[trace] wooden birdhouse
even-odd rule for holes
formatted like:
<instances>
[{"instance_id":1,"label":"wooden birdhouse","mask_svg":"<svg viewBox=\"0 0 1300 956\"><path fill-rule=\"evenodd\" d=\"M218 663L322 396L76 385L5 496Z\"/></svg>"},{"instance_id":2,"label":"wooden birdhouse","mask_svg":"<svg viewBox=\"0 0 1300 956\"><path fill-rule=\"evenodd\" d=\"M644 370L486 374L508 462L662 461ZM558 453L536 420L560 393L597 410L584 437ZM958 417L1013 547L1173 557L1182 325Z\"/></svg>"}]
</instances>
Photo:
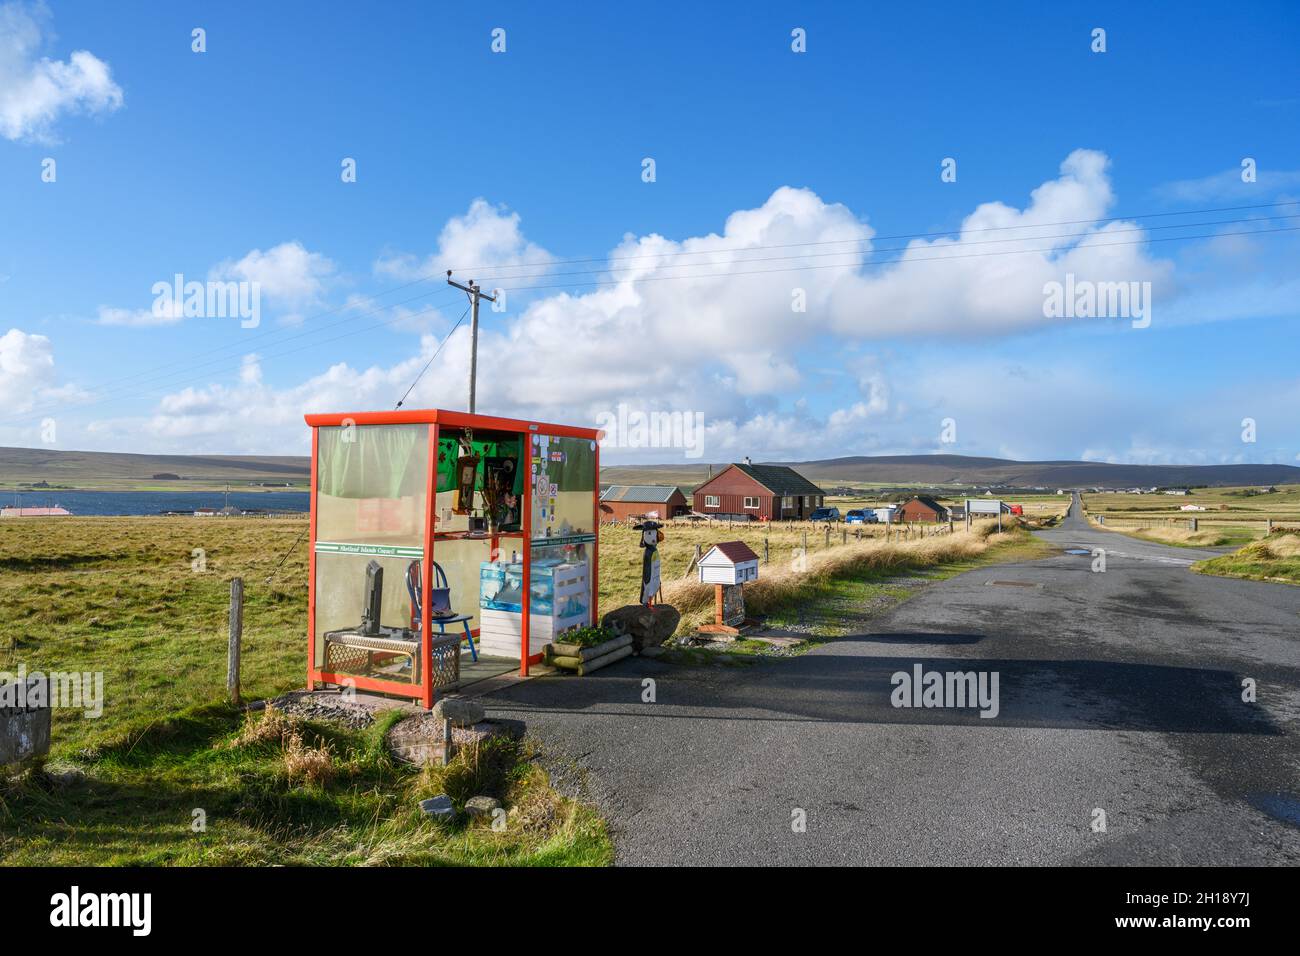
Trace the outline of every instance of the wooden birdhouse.
<instances>
[{"instance_id":1,"label":"wooden birdhouse","mask_svg":"<svg viewBox=\"0 0 1300 956\"><path fill-rule=\"evenodd\" d=\"M740 585L758 579L759 556L747 545L740 541L717 543L705 553L698 562L699 577L700 583L726 585Z\"/></svg>"},{"instance_id":2,"label":"wooden birdhouse","mask_svg":"<svg viewBox=\"0 0 1300 956\"><path fill-rule=\"evenodd\" d=\"M758 579L759 556L743 542L735 541L716 544L701 557L698 563L699 580L703 583L715 585L715 623L698 628L702 634L726 635L725 639L732 639L741 633L741 628L753 623L746 619L743 594L743 585Z\"/></svg>"}]
</instances>

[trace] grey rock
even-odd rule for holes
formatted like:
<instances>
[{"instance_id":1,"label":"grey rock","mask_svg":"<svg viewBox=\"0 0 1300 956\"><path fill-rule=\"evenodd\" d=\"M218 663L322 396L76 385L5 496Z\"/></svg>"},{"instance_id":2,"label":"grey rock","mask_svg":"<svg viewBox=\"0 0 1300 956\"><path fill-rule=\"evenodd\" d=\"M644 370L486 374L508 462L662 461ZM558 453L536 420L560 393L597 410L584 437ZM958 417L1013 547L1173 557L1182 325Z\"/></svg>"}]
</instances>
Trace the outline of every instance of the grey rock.
<instances>
[{"instance_id":1,"label":"grey rock","mask_svg":"<svg viewBox=\"0 0 1300 956\"><path fill-rule=\"evenodd\" d=\"M482 704L475 700L456 698L444 698L435 703L433 710L434 717L438 720L449 719L454 727L471 727L485 719L486 711Z\"/></svg>"},{"instance_id":2,"label":"grey rock","mask_svg":"<svg viewBox=\"0 0 1300 956\"><path fill-rule=\"evenodd\" d=\"M652 608L641 605L628 605L609 612L602 617L602 625L609 628L617 635L630 635L633 639L633 648L639 652L648 647L662 646L674 633L680 621L680 613L670 605L658 605Z\"/></svg>"},{"instance_id":3,"label":"grey rock","mask_svg":"<svg viewBox=\"0 0 1300 956\"><path fill-rule=\"evenodd\" d=\"M422 800L419 805L421 810L429 816L441 821L450 822L455 818L455 811L450 797L445 794Z\"/></svg>"},{"instance_id":4,"label":"grey rock","mask_svg":"<svg viewBox=\"0 0 1300 956\"><path fill-rule=\"evenodd\" d=\"M471 798L465 805L465 811L474 817L491 817L494 811L501 808L501 801L489 796L481 795Z\"/></svg>"}]
</instances>

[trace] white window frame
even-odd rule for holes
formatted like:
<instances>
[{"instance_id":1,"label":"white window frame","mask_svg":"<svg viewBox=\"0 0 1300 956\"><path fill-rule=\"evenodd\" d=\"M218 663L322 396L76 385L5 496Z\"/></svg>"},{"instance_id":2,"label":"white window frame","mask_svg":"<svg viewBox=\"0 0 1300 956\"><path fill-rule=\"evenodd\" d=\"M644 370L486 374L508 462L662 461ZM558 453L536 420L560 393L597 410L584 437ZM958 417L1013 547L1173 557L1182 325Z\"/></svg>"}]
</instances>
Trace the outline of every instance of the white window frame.
<instances>
[{"instance_id":1,"label":"white window frame","mask_svg":"<svg viewBox=\"0 0 1300 956\"><path fill-rule=\"evenodd\" d=\"M743 500L743 508L749 510L758 510L760 507L760 499L756 496L745 496Z\"/></svg>"},{"instance_id":2,"label":"white window frame","mask_svg":"<svg viewBox=\"0 0 1300 956\"><path fill-rule=\"evenodd\" d=\"M720 508L720 500L719 496L706 494L704 505L705 508Z\"/></svg>"},{"instance_id":3,"label":"white window frame","mask_svg":"<svg viewBox=\"0 0 1300 956\"><path fill-rule=\"evenodd\" d=\"M782 499L782 511L795 510L795 496L784 496Z\"/></svg>"}]
</instances>

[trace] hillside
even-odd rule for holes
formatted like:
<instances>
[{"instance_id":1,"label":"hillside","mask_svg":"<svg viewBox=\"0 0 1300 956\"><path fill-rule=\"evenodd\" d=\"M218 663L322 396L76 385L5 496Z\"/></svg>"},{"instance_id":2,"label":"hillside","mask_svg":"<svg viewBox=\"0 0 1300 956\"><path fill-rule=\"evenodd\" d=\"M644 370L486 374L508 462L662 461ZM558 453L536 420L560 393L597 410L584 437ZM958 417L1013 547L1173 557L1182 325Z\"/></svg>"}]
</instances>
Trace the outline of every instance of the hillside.
<instances>
[{"instance_id":1,"label":"hillside","mask_svg":"<svg viewBox=\"0 0 1300 956\"><path fill-rule=\"evenodd\" d=\"M289 482L296 486L304 486L311 476L308 457L287 456L159 455L55 450L43 448L0 447L0 488L44 482L52 487L97 490L159 489L174 490L204 490L229 483L245 485L249 482ZM156 474L174 474L180 479L153 479Z\"/></svg>"},{"instance_id":2,"label":"hillside","mask_svg":"<svg viewBox=\"0 0 1300 956\"><path fill-rule=\"evenodd\" d=\"M805 462L783 462L819 484L866 484L896 486L996 486L1060 488L1300 484L1300 467L1285 465L1222 465L1188 466L1136 465L1070 461L1022 462L995 458L952 455L914 455L910 456L856 456ZM310 463L306 456L156 455L0 447L0 489L43 481L52 487L117 490L138 489L195 490L253 482L289 482L303 488L310 477ZM719 463L605 466L600 474L602 483L678 484L691 489L725 466ZM153 479L155 474L175 474L181 480Z\"/></svg>"},{"instance_id":3,"label":"hillside","mask_svg":"<svg viewBox=\"0 0 1300 956\"><path fill-rule=\"evenodd\" d=\"M1285 465L1139 465L1073 461L1022 462L995 458L948 455L915 455L907 456L856 456L806 462L776 462L791 466L806 477L821 484L864 484L941 486L1001 485L1016 487L1065 488L1069 487L1234 486L1300 483L1300 467ZM725 464L612 466L602 468L603 483L673 483L693 487L706 479L710 466L716 474Z\"/></svg>"}]
</instances>

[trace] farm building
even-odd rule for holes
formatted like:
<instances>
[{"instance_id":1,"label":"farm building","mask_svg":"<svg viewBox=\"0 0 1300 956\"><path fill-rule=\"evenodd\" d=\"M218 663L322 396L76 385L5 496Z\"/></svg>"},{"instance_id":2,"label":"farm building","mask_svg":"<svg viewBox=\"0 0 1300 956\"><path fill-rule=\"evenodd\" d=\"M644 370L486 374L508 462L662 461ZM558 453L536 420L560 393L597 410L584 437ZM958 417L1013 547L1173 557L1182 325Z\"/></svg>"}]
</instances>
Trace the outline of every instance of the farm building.
<instances>
[{"instance_id":1,"label":"farm building","mask_svg":"<svg viewBox=\"0 0 1300 956\"><path fill-rule=\"evenodd\" d=\"M57 505L52 507L8 507L0 508L0 517L36 517L69 516L71 512Z\"/></svg>"},{"instance_id":2,"label":"farm building","mask_svg":"<svg viewBox=\"0 0 1300 956\"><path fill-rule=\"evenodd\" d=\"M823 506L823 490L787 466L769 465L754 465L747 458L744 463L731 464L696 489L693 496L694 511L707 515L745 520L805 520L817 508Z\"/></svg>"},{"instance_id":3,"label":"farm building","mask_svg":"<svg viewBox=\"0 0 1300 956\"><path fill-rule=\"evenodd\" d=\"M898 515L899 520L906 522L935 522L946 521L948 517L948 509L929 496L917 496L904 504L901 508Z\"/></svg>"},{"instance_id":4,"label":"farm building","mask_svg":"<svg viewBox=\"0 0 1300 956\"><path fill-rule=\"evenodd\" d=\"M688 499L677 486L645 485L611 485L602 492L600 499L600 517L602 522L623 522L633 518L650 517L667 520L690 511Z\"/></svg>"}]
</instances>

